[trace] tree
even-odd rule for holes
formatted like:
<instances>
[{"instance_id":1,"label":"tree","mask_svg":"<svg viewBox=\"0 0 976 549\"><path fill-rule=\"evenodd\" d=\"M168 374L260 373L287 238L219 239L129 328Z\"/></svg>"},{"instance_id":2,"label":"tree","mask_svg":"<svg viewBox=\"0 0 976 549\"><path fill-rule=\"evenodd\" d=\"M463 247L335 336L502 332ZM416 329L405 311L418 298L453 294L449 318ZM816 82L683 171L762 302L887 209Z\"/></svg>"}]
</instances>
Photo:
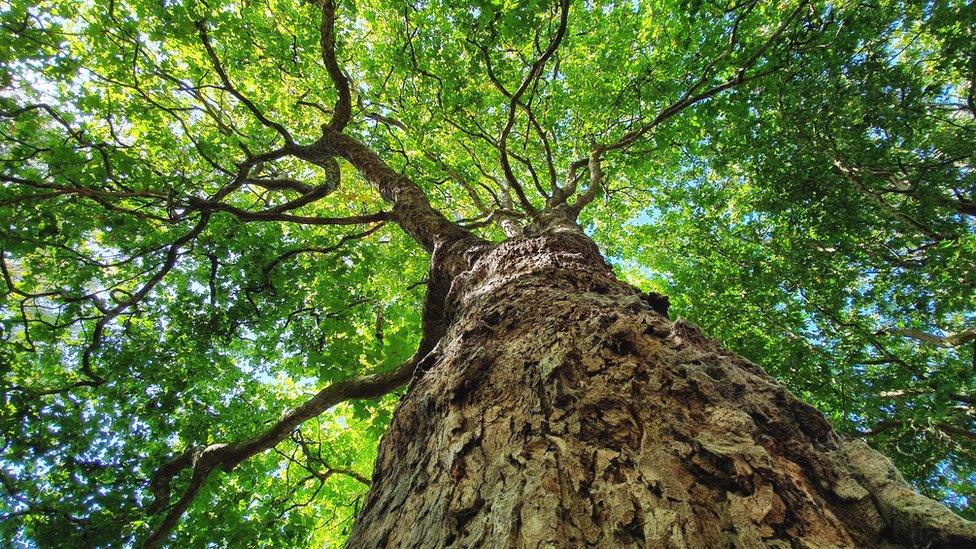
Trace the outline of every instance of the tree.
<instances>
[{"instance_id":1,"label":"tree","mask_svg":"<svg viewBox=\"0 0 976 549\"><path fill-rule=\"evenodd\" d=\"M0 165L3 415L1 532L10 545L318 545L349 540L350 546L641 545L968 546L976 542L976 526L910 488L893 464L860 439L888 452L916 487L968 516L974 477L974 279L976 8L961 2L530 2L154 2L11 2L0 10ZM799 399L744 356L760 362L803 398Z\"/></svg>"}]
</instances>

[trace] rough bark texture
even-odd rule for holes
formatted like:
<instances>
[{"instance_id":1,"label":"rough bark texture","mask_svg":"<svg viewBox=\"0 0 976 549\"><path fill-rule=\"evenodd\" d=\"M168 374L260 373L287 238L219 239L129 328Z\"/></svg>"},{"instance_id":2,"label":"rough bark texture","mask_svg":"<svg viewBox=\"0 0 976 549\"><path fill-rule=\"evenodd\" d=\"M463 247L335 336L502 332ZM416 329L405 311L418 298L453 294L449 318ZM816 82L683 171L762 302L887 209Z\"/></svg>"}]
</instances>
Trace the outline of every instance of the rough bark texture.
<instances>
[{"instance_id":1,"label":"rough bark texture","mask_svg":"<svg viewBox=\"0 0 976 549\"><path fill-rule=\"evenodd\" d=\"M304 157L313 159L323 156L338 155L350 162L363 176L375 186L383 198L393 206L393 216L400 227L428 252L432 252L439 246L444 246L459 240L473 238L470 234L449 220L441 213L432 207L421 189L413 182L387 165L375 152L352 137L324 127L322 138L301 151Z\"/></svg>"},{"instance_id":2,"label":"rough bark texture","mask_svg":"<svg viewBox=\"0 0 976 549\"><path fill-rule=\"evenodd\" d=\"M446 332L401 403L380 447L370 495L351 537L350 547L763 547L975 546L976 528L938 504L913 493L888 460L860 442L839 438L819 412L795 398L755 365L720 348L691 325L659 314L661 302L617 280L592 243L570 227L549 227L542 235L511 240L482 254L468 271L455 279L445 300Z\"/></svg>"}]
</instances>

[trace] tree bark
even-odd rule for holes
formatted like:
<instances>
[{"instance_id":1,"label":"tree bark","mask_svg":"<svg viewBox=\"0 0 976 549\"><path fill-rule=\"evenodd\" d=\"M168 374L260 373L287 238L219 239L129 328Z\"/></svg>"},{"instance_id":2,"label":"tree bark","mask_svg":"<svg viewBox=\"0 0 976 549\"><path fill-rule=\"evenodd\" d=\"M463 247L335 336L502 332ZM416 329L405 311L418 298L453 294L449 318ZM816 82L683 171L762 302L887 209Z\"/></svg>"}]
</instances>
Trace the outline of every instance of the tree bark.
<instances>
[{"instance_id":1,"label":"tree bark","mask_svg":"<svg viewBox=\"0 0 976 549\"><path fill-rule=\"evenodd\" d=\"M842 439L819 412L795 398L753 363L726 351L683 320L673 322L664 315L660 296L649 296L618 280L592 243L570 224L556 223L483 252L451 285L443 300L446 330L402 400L381 443L369 496L350 538L349 547L809 547L976 546L976 526L912 491L888 460L861 442Z\"/></svg>"}]
</instances>

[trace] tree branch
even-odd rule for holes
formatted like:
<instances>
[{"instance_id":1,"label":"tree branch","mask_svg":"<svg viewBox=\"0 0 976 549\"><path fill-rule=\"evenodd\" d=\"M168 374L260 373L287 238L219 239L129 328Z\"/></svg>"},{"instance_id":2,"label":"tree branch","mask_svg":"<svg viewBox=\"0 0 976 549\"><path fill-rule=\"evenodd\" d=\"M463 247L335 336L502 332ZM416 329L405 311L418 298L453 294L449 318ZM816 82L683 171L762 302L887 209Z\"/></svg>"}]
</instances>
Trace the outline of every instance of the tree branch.
<instances>
[{"instance_id":1,"label":"tree branch","mask_svg":"<svg viewBox=\"0 0 976 549\"><path fill-rule=\"evenodd\" d=\"M876 332L876 335L887 335L900 336L945 348L956 348L972 341L976 341L976 328L970 328L941 336L930 333L917 330L892 328L887 328Z\"/></svg>"},{"instance_id":2,"label":"tree branch","mask_svg":"<svg viewBox=\"0 0 976 549\"><path fill-rule=\"evenodd\" d=\"M301 216L282 213L281 207L255 212L244 210L222 202L215 202L189 197L189 205L192 209L205 212L220 211L227 212L244 221L278 221L312 225L345 225L362 224L389 220L393 218L393 214L384 211L368 214L334 218L330 217Z\"/></svg>"},{"instance_id":3,"label":"tree branch","mask_svg":"<svg viewBox=\"0 0 976 549\"><path fill-rule=\"evenodd\" d=\"M150 484L155 500L149 507L150 512L159 512L170 499L170 482L180 472L189 468L192 472L190 480L181 497L145 541L143 546L148 549L156 547L167 538L195 497L202 485L217 468L228 472L247 459L273 447L290 436L292 432L304 422L319 415L335 405L349 400L380 397L406 384L410 379L417 365L430 350L423 340L418 352L400 366L388 372L368 375L334 383L324 388L306 402L285 412L277 422L256 436L241 442L226 444L213 444L204 448L190 448L158 469Z\"/></svg>"},{"instance_id":4,"label":"tree branch","mask_svg":"<svg viewBox=\"0 0 976 549\"><path fill-rule=\"evenodd\" d=\"M269 285L269 279L272 272L279 265L290 258L303 253L311 253L326 254L331 253L340 249L348 242L366 237L372 234L384 226L385 221L380 221L370 228L364 231L354 234L348 234L341 237L336 243L331 246L325 247L305 247L292 249L282 253L266 265L263 269L264 282L265 286Z\"/></svg>"},{"instance_id":5,"label":"tree branch","mask_svg":"<svg viewBox=\"0 0 976 549\"><path fill-rule=\"evenodd\" d=\"M348 123L351 117L351 98L349 82L338 63L336 57L336 36L335 32L336 8L334 0L321 0L321 6L322 10L320 32L320 45L323 62L336 89L337 97L331 120L328 125L333 131L342 131Z\"/></svg>"},{"instance_id":6,"label":"tree branch","mask_svg":"<svg viewBox=\"0 0 976 549\"><path fill-rule=\"evenodd\" d=\"M511 96L509 104L508 119L500 134L497 145L500 155L500 161L506 181L516 194L522 207L532 215L537 211L528 200L511 167L509 160L509 152L507 146L507 140L515 124L516 116L516 111L520 104L521 97L538 78L548 61L557 50L566 32L568 22L569 0L560 0L560 17L558 29L546 49L532 65L529 72L521 84Z\"/></svg>"},{"instance_id":7,"label":"tree branch","mask_svg":"<svg viewBox=\"0 0 976 549\"><path fill-rule=\"evenodd\" d=\"M751 74L747 74L756 64L765 52L776 43L806 5L806 0L803 0L783 21L772 35L766 40L741 64L733 77L700 92L696 92L708 81L714 67L720 59L724 58L738 42L738 28L742 21L752 10L755 3L751 1L733 23L730 35L729 47L706 64L699 78L674 102L660 110L651 121L625 134L612 143L592 144L588 158L576 160L569 165L565 197L570 196L575 191L577 179L576 171L585 166L589 166L591 183L586 192L570 207L570 211L578 215L586 205L590 203L603 187L603 172L600 162L604 153L625 149L635 143L654 128L686 109L744 83L763 77L780 68L775 66Z\"/></svg>"},{"instance_id":8,"label":"tree branch","mask_svg":"<svg viewBox=\"0 0 976 549\"><path fill-rule=\"evenodd\" d=\"M339 155L348 161L369 181L377 188L384 199L393 205L392 219L428 252L432 252L437 245L474 236L450 221L441 213L433 208L421 189L410 179L392 169L373 151L354 138L324 126L322 137L315 143L307 147L299 147L298 157L319 156L326 154Z\"/></svg>"},{"instance_id":9,"label":"tree branch","mask_svg":"<svg viewBox=\"0 0 976 549\"><path fill-rule=\"evenodd\" d=\"M198 30L200 39L205 49L212 66L217 73L225 89L241 102L261 123L267 127L276 131L285 141L287 145L293 145L294 141L291 135L284 126L267 118L253 102L237 90L231 83L219 59L210 42L205 20L200 20L194 23Z\"/></svg>"},{"instance_id":10,"label":"tree branch","mask_svg":"<svg viewBox=\"0 0 976 549\"><path fill-rule=\"evenodd\" d=\"M93 384L100 385L106 381L92 370L91 360L94 352L100 347L105 329L109 322L133 306L139 303L173 268L176 264L180 249L186 244L197 237L206 227L209 222L211 213L207 212L202 212L196 225L189 231L171 244L167 251L165 260L159 270L141 287L127 299L106 312L95 324L90 343L86 347L82 355L81 372L91 379Z\"/></svg>"}]
</instances>

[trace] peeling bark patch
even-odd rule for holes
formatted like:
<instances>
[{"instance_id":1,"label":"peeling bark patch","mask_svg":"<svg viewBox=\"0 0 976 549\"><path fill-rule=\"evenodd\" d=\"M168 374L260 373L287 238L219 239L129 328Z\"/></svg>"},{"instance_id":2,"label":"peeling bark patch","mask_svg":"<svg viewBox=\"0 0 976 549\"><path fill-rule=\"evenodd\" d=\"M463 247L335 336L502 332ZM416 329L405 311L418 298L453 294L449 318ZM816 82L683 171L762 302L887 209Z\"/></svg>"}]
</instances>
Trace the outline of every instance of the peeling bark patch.
<instances>
[{"instance_id":1,"label":"peeling bark patch","mask_svg":"<svg viewBox=\"0 0 976 549\"><path fill-rule=\"evenodd\" d=\"M888 461L859 442L844 442L817 411L793 397L755 365L726 351L685 320L669 321L659 305L616 278L588 239L562 232L511 241L484 252L467 273L454 280L445 302L451 321L426 372L403 398L380 447L370 495L349 540L349 547L820 547L975 546L976 529L941 507L911 491Z\"/></svg>"}]
</instances>

